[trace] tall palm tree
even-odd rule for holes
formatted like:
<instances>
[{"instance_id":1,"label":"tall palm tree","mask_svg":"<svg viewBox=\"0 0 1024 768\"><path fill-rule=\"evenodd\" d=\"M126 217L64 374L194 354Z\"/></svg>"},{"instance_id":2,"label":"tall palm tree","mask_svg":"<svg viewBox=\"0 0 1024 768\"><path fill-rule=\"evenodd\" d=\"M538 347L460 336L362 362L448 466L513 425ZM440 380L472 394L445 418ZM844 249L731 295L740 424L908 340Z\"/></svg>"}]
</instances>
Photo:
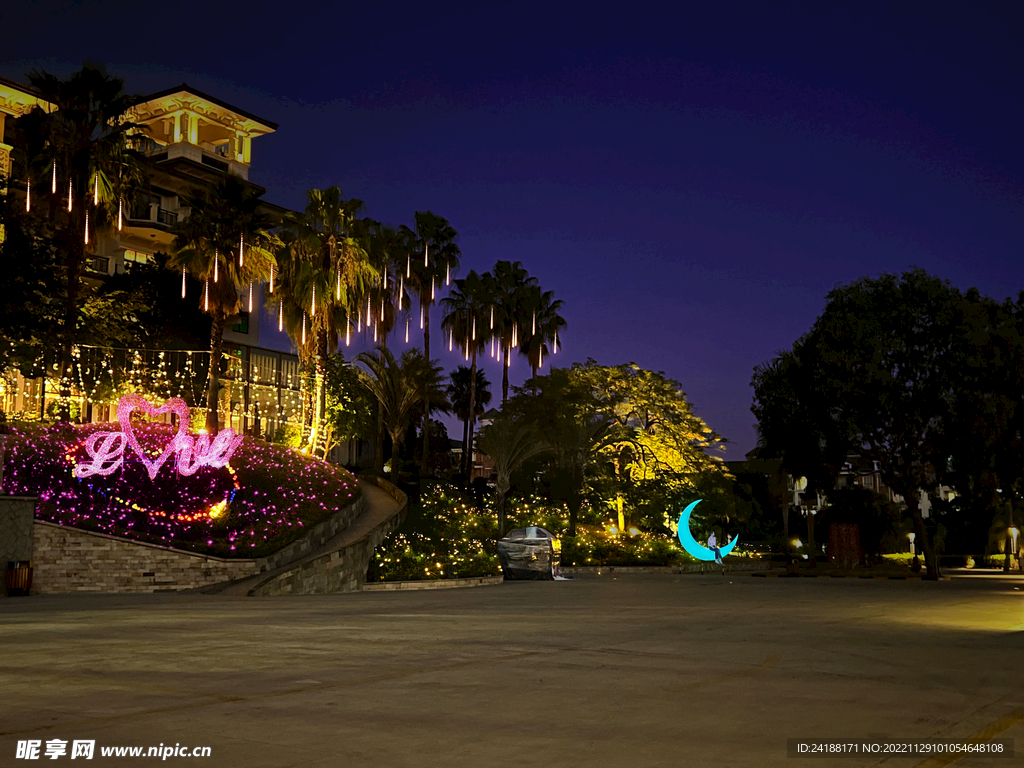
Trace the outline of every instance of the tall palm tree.
<instances>
[{"instance_id":1,"label":"tall palm tree","mask_svg":"<svg viewBox=\"0 0 1024 768\"><path fill-rule=\"evenodd\" d=\"M470 379L471 373L470 367L460 366L450 374L450 382L447 388L448 399L455 414L464 424L464 431L462 443L463 456L471 447L468 440L469 430ZM475 412L476 418L482 416L491 400L490 384L483 369L477 369L475 385Z\"/></svg>"},{"instance_id":2,"label":"tall palm tree","mask_svg":"<svg viewBox=\"0 0 1024 768\"><path fill-rule=\"evenodd\" d=\"M541 291L539 287L529 286L523 305L524 313L522 317L518 340L520 353L526 357L532 370L532 382L536 381L537 371L543 365L543 361L553 352L557 352L559 341L559 334L566 326L566 321L558 313L564 304L563 300L555 300L553 291Z\"/></svg>"},{"instance_id":3,"label":"tall palm tree","mask_svg":"<svg viewBox=\"0 0 1024 768\"><path fill-rule=\"evenodd\" d=\"M487 273L485 277L489 280L493 304L491 331L502 366L502 405L508 400L508 372L512 350L517 346L519 331L530 310L529 301L537 284L536 278L531 277L519 261L498 261L495 265L492 273Z\"/></svg>"},{"instance_id":4,"label":"tall palm tree","mask_svg":"<svg viewBox=\"0 0 1024 768\"><path fill-rule=\"evenodd\" d=\"M219 386L224 328L227 320L247 306L251 309L253 293L257 284L270 278L281 242L272 229L276 224L274 218L263 209L258 188L233 175L226 175L213 188L197 190L185 198L191 213L175 227L175 253L168 259L168 267L191 275L205 285L200 299L202 310L212 316L206 428L213 434L219 430Z\"/></svg>"},{"instance_id":5,"label":"tall palm tree","mask_svg":"<svg viewBox=\"0 0 1024 768\"><path fill-rule=\"evenodd\" d=\"M493 460L496 473L496 504L498 516L498 538L504 537L506 520L506 497L511 484L511 476L528 460L550 450L549 446L542 440L532 426L523 420L514 418L509 412L500 412L489 425L481 429L477 442L481 450Z\"/></svg>"},{"instance_id":6,"label":"tall palm tree","mask_svg":"<svg viewBox=\"0 0 1024 768\"><path fill-rule=\"evenodd\" d=\"M34 191L49 192L46 209L63 249L66 278L60 347L60 369L58 419L69 421L74 345L86 286L82 279L88 246L99 226L116 220L120 226L123 208L144 184L140 154L135 149L135 137L139 129L128 117L137 98L124 93L124 81L88 64L65 80L43 71L28 73L29 82L54 109L35 108L21 120L27 142L25 175Z\"/></svg>"},{"instance_id":7,"label":"tall palm tree","mask_svg":"<svg viewBox=\"0 0 1024 768\"><path fill-rule=\"evenodd\" d=\"M278 311L281 325L286 326L307 368L313 363L313 389L307 396L311 405L303 420L303 427L310 427L302 438L316 449L325 411L325 382L327 356L337 349L339 336L350 332L347 327L361 300L378 280L380 275L353 231L358 213L364 206L361 200L345 198L339 187L333 186L322 190L312 189L307 192L307 203L303 212L286 218L280 271L273 294L278 300Z\"/></svg>"},{"instance_id":8,"label":"tall palm tree","mask_svg":"<svg viewBox=\"0 0 1024 768\"><path fill-rule=\"evenodd\" d=\"M404 238L407 247L405 270L405 278L418 298L421 327L423 331L423 347L425 359L431 359L430 340L430 310L442 285L448 286L458 269L461 252L457 244L458 233L446 219L428 210L415 212L415 232L404 225L399 228L399 235ZM424 414L421 471L425 471L429 456L429 416Z\"/></svg>"},{"instance_id":9,"label":"tall palm tree","mask_svg":"<svg viewBox=\"0 0 1024 768\"><path fill-rule=\"evenodd\" d=\"M464 452L462 470L468 479L472 468L472 452L475 418L477 356L486 346L489 332L487 326L489 319L490 298L487 281L473 270L465 278L457 280L449 295L441 302L445 312L441 326L451 334L453 343L457 344L471 364L469 401L468 450Z\"/></svg>"},{"instance_id":10,"label":"tall palm tree","mask_svg":"<svg viewBox=\"0 0 1024 768\"><path fill-rule=\"evenodd\" d=\"M438 365L425 359L419 351L414 349L406 350L398 362L389 349L379 346L375 352L363 352L357 358L367 369L359 371L361 378L366 386L376 397L393 445L392 462L392 477L397 480L401 471L401 454L404 437L420 407L427 403L443 401L441 389L441 370Z\"/></svg>"}]
</instances>

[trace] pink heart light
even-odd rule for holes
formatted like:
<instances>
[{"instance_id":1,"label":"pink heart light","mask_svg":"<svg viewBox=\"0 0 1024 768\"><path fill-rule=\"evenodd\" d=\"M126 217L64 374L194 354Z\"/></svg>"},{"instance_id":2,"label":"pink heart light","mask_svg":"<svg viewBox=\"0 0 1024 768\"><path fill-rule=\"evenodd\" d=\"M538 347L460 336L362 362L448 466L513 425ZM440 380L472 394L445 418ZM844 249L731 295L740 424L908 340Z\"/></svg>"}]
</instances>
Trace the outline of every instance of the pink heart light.
<instances>
[{"instance_id":1,"label":"pink heart light","mask_svg":"<svg viewBox=\"0 0 1024 768\"><path fill-rule=\"evenodd\" d=\"M144 398L138 395L125 395L118 403L117 414L122 433L126 435L128 443L138 456L146 468L149 476L153 480L167 459L179 449L187 438L187 431L189 427L189 407L182 398L172 398L159 407L154 407ZM144 452L138 440L131 422L131 413L136 410L142 411L152 417L172 412L178 416L178 431L159 456L153 461Z\"/></svg>"}]
</instances>

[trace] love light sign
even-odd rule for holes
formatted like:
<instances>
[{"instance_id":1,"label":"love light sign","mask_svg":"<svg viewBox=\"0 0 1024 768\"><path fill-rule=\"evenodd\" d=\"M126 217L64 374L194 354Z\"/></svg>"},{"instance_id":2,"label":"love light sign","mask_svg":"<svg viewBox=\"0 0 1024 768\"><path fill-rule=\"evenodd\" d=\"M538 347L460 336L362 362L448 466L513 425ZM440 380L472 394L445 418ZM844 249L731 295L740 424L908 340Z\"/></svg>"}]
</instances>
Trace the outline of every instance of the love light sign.
<instances>
[{"instance_id":1,"label":"love light sign","mask_svg":"<svg viewBox=\"0 0 1024 768\"><path fill-rule=\"evenodd\" d=\"M123 465L126 447L130 447L145 467L150 478L154 479L163 465L172 455L177 454L176 463L177 472L182 475L192 475L204 466L220 468L227 464L243 438L230 429L222 430L213 438L206 434L194 436L187 433L190 423L189 406L180 398L173 398L156 408L140 395L128 395L121 398L116 409L121 432L106 431L93 433L86 441L84 447L91 461L77 463L73 475L81 479L95 475L107 476ZM131 413L138 410L152 417L172 413L178 416L178 431L155 459L147 455L140 444L131 422Z\"/></svg>"}]
</instances>

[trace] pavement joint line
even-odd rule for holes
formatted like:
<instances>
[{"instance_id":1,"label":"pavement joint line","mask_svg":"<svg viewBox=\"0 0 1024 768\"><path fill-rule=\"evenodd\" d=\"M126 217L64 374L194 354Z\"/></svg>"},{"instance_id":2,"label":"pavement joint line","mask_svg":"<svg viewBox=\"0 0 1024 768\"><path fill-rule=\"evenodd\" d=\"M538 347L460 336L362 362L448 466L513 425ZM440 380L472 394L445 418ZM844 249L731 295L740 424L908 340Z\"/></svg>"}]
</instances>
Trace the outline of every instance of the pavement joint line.
<instances>
[{"instance_id":1,"label":"pavement joint line","mask_svg":"<svg viewBox=\"0 0 1024 768\"><path fill-rule=\"evenodd\" d=\"M370 683L394 680L422 674L429 674L481 664L506 661L541 654L542 650L520 652L503 656L478 659L420 669L416 669L325 684L310 685L245 696L222 696L210 701L199 703L194 702L127 713L42 726L34 728L12 731L0 731L0 737L35 733L60 728L64 729L113 721L123 721L127 719L187 710L195 710L219 704L281 697L313 690L322 690L355 686Z\"/></svg>"},{"instance_id":2,"label":"pavement joint line","mask_svg":"<svg viewBox=\"0 0 1024 768\"><path fill-rule=\"evenodd\" d=\"M962 742L977 743L986 742L1024 720L1024 707L1020 707L999 718L983 728L961 740ZM944 768L956 762L965 757L980 757L977 755L961 754L955 755L929 758L917 764L914 768Z\"/></svg>"}]
</instances>

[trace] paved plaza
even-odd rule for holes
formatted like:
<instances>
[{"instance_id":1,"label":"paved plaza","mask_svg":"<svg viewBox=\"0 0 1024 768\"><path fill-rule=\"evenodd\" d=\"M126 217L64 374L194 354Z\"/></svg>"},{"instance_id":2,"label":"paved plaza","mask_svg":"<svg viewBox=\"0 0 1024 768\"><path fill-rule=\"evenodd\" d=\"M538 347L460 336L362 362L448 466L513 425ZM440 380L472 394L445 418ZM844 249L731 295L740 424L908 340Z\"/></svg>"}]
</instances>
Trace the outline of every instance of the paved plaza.
<instances>
[{"instance_id":1,"label":"paved plaza","mask_svg":"<svg viewBox=\"0 0 1024 768\"><path fill-rule=\"evenodd\" d=\"M629 574L551 583L512 583L471 589L271 598L201 595L38 597L0 600L0 766L65 763L70 757L32 762L15 759L16 744L25 740L96 740L96 757L89 765L146 765L159 759L100 758L100 746L208 745L210 758L169 757L167 764L333 768L345 766L840 766L879 765L879 758L788 759L786 737L891 739L986 736L1016 739L1017 759L889 760L892 765L1020 766L1024 751L1024 581L998 578L929 582L847 579L759 579L743 573L724 576Z\"/></svg>"}]
</instances>

